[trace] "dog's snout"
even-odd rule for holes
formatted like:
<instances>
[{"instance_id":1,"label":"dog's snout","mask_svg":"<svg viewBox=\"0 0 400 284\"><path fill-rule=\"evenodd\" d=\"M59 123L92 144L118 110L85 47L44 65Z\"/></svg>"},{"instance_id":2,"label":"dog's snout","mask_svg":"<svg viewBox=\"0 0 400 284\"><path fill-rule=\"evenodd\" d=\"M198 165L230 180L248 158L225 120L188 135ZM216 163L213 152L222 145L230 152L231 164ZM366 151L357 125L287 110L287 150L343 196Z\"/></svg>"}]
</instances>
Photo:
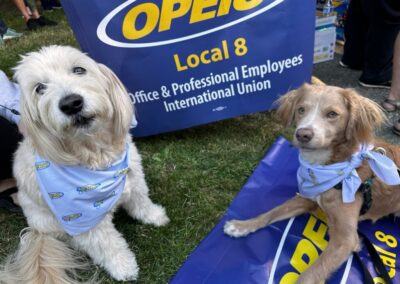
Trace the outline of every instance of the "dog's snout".
<instances>
[{"instance_id":1,"label":"dog's snout","mask_svg":"<svg viewBox=\"0 0 400 284\"><path fill-rule=\"evenodd\" d=\"M61 99L59 103L59 107L61 111L67 115L73 115L79 113L83 108L84 101L82 96L75 94L70 94Z\"/></svg>"},{"instance_id":2,"label":"dog's snout","mask_svg":"<svg viewBox=\"0 0 400 284\"><path fill-rule=\"evenodd\" d=\"M314 135L314 131L312 129L308 128L301 128L297 130L295 136L296 134L296 137L299 142L306 143L310 142Z\"/></svg>"}]
</instances>

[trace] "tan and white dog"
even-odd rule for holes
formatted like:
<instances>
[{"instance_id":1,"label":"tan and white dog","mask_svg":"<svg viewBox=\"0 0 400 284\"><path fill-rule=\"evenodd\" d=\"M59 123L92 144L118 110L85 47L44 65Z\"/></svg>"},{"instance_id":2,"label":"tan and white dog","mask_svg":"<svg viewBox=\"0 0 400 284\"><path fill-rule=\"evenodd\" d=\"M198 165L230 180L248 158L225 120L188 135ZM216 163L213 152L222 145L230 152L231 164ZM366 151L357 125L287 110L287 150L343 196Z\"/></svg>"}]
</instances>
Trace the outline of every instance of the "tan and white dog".
<instances>
[{"instance_id":1,"label":"tan and white dog","mask_svg":"<svg viewBox=\"0 0 400 284\"><path fill-rule=\"evenodd\" d=\"M18 198L30 228L23 234L17 253L10 257L0 272L1 283L45 284L73 283L77 281L70 272L81 265L75 263L69 245L88 254L95 264L101 265L115 280L133 280L137 278L139 269L134 254L120 233L116 230L112 221L113 213L118 206L122 206L131 217L136 218L144 223L159 226L165 225L169 221L164 208L151 202L141 163L141 158L128 133L133 114L132 104L122 83L109 68L96 62L75 48L63 46L48 46L24 56L15 70L15 78L22 89L21 108L21 119L25 132L25 137L15 154L14 173L19 189ZM90 169L103 169L120 158L129 143L128 160L129 164L124 191L116 204L95 227L84 233L74 236L67 235L44 199L39 187L35 169L35 156L39 155L54 163L62 165L81 166Z\"/></svg>"},{"instance_id":2,"label":"tan and white dog","mask_svg":"<svg viewBox=\"0 0 400 284\"><path fill-rule=\"evenodd\" d=\"M292 125L296 127L293 139L293 143L299 150L301 157L310 164L316 164L325 166L351 160L353 156L359 153L360 145L370 145L375 147L370 151L384 151L389 158L394 161L393 170L393 176L398 179L397 169L400 165L400 147L386 143L375 138L374 131L384 122L385 117L379 106L372 101L359 95L355 91L331 86L321 86L305 85L300 88L289 93L279 99L280 106L277 111L278 118L286 127ZM356 170L362 182L372 178L372 207L364 214L359 214L365 197L358 191L353 202L346 203L342 201L342 191L331 187L316 197L311 199L297 195L283 204L257 217L247 220L231 220L226 223L224 229L225 233L234 237L242 237L254 232L272 223L315 210L319 207L326 213L328 222L330 240L328 246L318 259L298 278L296 283L307 284L318 284L324 282L349 256L354 251L359 250L359 238L357 232L357 225L359 220L376 220L393 213L400 217L400 185L388 185L374 175L366 158Z\"/></svg>"}]
</instances>

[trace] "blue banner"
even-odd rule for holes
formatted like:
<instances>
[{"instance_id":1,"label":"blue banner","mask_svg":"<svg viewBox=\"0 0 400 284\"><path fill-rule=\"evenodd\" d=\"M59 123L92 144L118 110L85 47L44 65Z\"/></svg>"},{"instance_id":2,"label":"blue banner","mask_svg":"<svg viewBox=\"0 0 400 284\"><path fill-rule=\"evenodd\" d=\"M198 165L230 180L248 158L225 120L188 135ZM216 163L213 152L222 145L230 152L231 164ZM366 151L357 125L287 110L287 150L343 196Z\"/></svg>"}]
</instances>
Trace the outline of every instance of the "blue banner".
<instances>
[{"instance_id":1,"label":"blue banner","mask_svg":"<svg viewBox=\"0 0 400 284\"><path fill-rule=\"evenodd\" d=\"M96 60L109 66L119 77L127 87L135 104L138 126L134 131L135 136L144 136L181 129L236 116L270 109L277 97L299 86L306 81L310 81L312 69L316 1L280 0L172 0L157 1L129 0L125 1L75 0L63 0L62 4L75 34L83 50Z\"/></svg>"},{"instance_id":2,"label":"blue banner","mask_svg":"<svg viewBox=\"0 0 400 284\"><path fill-rule=\"evenodd\" d=\"M218 284L222 283L237 284L258 283L267 284L292 284L302 272L306 270L319 256L326 247L329 241L326 220L322 211L315 215L307 214L272 224L254 233L242 238L232 238L224 234L223 227L227 220L251 218L270 210L296 195L297 189L296 171L299 165L297 149L281 137L275 143L269 152L259 165L232 203L223 218L200 244L170 282L172 284ZM388 217L380 220L373 224L367 220L359 224L359 228L371 241L374 245L394 283L400 283L399 250L400 242L400 220ZM327 284L361 284L365 283L360 265L351 255L348 260L332 275ZM376 273L364 246L359 255L368 268L372 275L375 283L383 284L384 282Z\"/></svg>"}]
</instances>

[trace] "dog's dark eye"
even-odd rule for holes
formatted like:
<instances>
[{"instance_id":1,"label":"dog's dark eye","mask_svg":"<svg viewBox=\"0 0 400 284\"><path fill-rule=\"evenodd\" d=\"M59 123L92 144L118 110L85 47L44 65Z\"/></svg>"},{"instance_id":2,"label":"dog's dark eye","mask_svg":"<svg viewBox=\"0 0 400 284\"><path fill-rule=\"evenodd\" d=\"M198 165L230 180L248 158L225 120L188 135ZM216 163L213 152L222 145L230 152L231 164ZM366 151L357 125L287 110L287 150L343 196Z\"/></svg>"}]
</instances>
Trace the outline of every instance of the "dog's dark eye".
<instances>
[{"instance_id":1,"label":"dog's dark eye","mask_svg":"<svg viewBox=\"0 0 400 284\"><path fill-rule=\"evenodd\" d=\"M38 94L42 95L45 91L47 87L45 87L47 86L41 83L38 83L35 88L35 92Z\"/></svg>"},{"instance_id":2,"label":"dog's dark eye","mask_svg":"<svg viewBox=\"0 0 400 284\"><path fill-rule=\"evenodd\" d=\"M74 67L73 69L73 73L78 75L82 75L86 73L86 69L82 67Z\"/></svg>"},{"instance_id":3,"label":"dog's dark eye","mask_svg":"<svg viewBox=\"0 0 400 284\"><path fill-rule=\"evenodd\" d=\"M305 111L304 107L300 107L299 109L298 107L298 113L300 114L304 114L305 112Z\"/></svg>"},{"instance_id":4,"label":"dog's dark eye","mask_svg":"<svg viewBox=\"0 0 400 284\"><path fill-rule=\"evenodd\" d=\"M327 116L329 118L336 118L338 115L336 112L332 111L328 113Z\"/></svg>"}]
</instances>

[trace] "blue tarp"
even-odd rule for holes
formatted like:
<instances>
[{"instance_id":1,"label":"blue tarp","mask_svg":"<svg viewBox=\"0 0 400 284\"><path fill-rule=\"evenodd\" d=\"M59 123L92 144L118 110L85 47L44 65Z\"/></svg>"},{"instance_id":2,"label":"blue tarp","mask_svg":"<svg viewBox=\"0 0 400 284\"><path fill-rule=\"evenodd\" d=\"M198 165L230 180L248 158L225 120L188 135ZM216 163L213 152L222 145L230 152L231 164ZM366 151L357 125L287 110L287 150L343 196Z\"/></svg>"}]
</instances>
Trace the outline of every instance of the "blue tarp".
<instances>
[{"instance_id":1,"label":"blue tarp","mask_svg":"<svg viewBox=\"0 0 400 284\"><path fill-rule=\"evenodd\" d=\"M298 150L285 140L280 137L275 143L236 197L221 220L190 256L171 281L172 284L221 283L237 284L254 283L278 283L287 284L294 283L293 277L307 267L312 259L321 254L321 248L325 247L328 240L327 227L321 218L307 214L273 224L246 237L237 239L224 235L223 226L227 219L245 219L254 217L273 208L294 196L297 190L296 173L298 166ZM368 221L360 223L359 228L377 247L383 261L394 283L400 283L399 253L398 242L400 235L400 221L389 217L372 224ZM333 275L327 283L332 284L344 283L355 284L362 284L363 280L359 264L351 256L348 261ZM359 254L373 276L376 283L380 283L364 248ZM384 236L395 241L387 243L382 241Z\"/></svg>"}]
</instances>

